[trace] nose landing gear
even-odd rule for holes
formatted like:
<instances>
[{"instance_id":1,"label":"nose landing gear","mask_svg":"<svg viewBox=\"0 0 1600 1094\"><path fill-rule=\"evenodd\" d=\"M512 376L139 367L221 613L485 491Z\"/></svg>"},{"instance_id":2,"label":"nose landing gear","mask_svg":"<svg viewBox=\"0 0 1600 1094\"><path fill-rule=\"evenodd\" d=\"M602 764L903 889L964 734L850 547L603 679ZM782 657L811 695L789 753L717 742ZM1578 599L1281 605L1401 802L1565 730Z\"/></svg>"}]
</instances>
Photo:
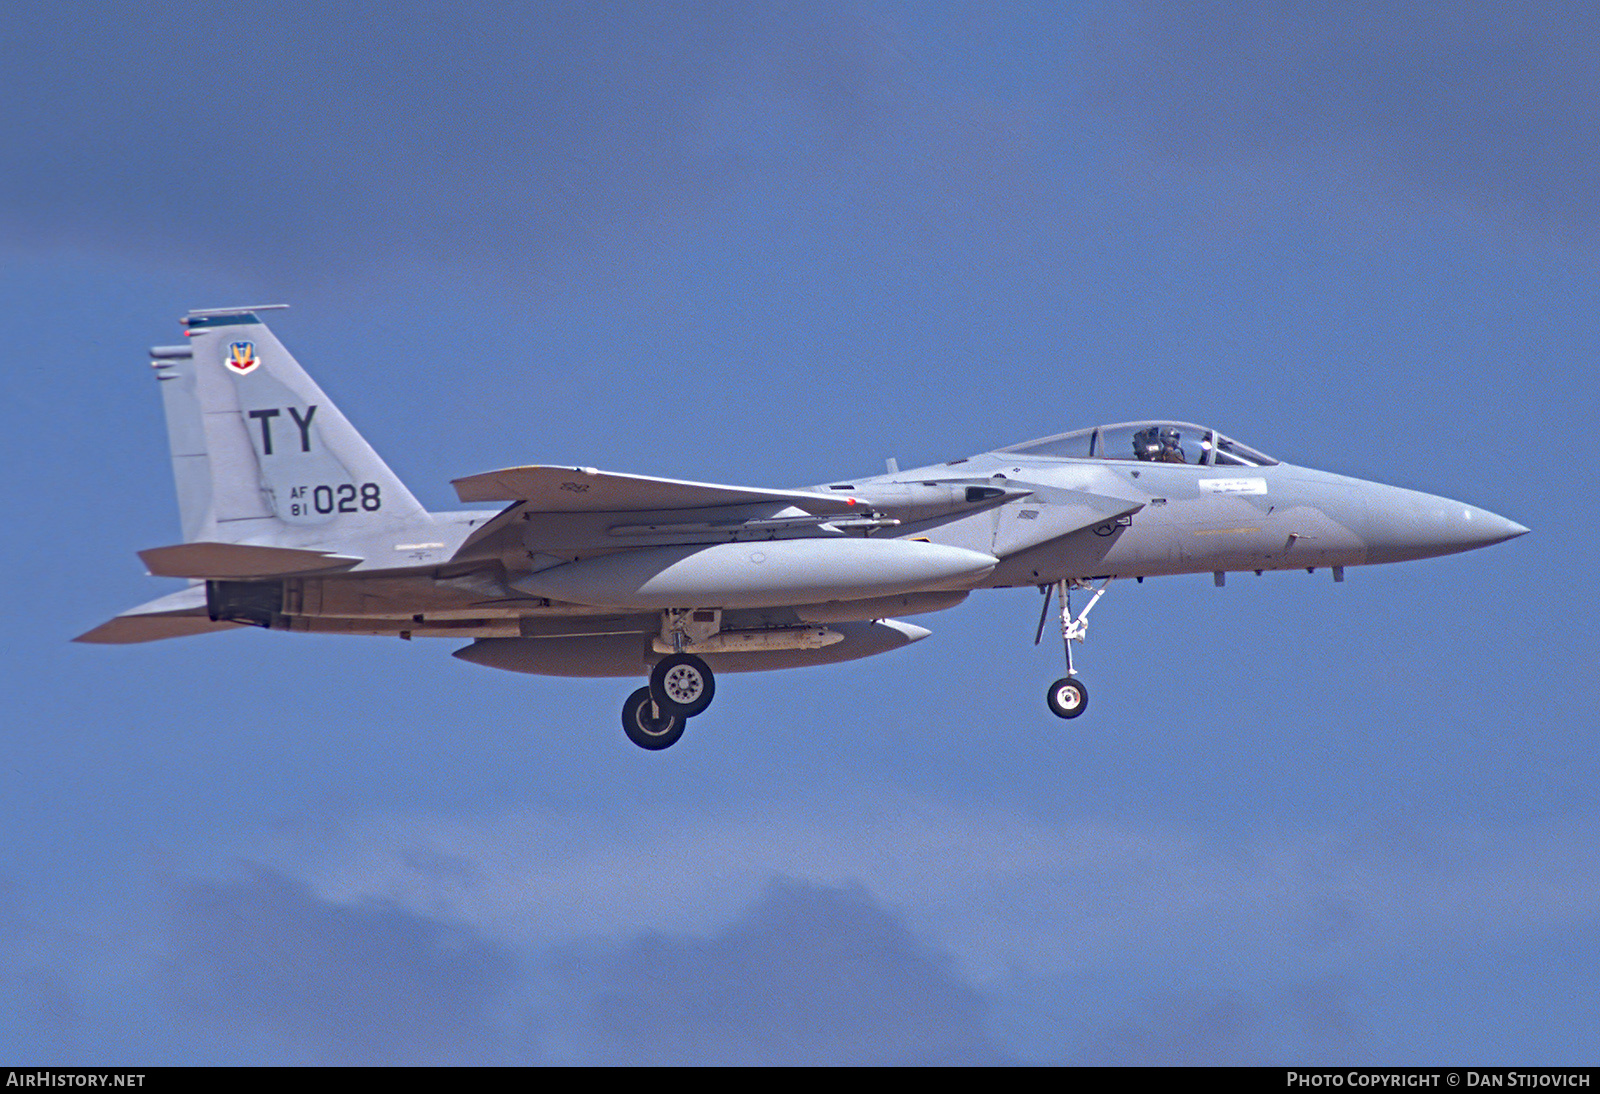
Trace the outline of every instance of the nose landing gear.
<instances>
[{"instance_id":1,"label":"nose landing gear","mask_svg":"<svg viewBox=\"0 0 1600 1094\"><path fill-rule=\"evenodd\" d=\"M1088 702L1088 688L1074 673L1072 642L1084 643L1087 635L1087 615L1106 592L1110 578L1105 578L1080 613L1074 616L1071 609L1070 594L1072 588L1089 588L1086 581L1062 578L1054 587L1048 585L1040 587L1045 598L1034 644L1040 643L1048 616L1051 595L1054 588L1060 590L1060 616L1067 675L1051 684L1047 696L1047 704L1052 713L1063 719L1076 718L1085 712Z\"/></svg>"},{"instance_id":2,"label":"nose landing gear","mask_svg":"<svg viewBox=\"0 0 1600 1094\"><path fill-rule=\"evenodd\" d=\"M1062 719L1073 719L1083 713L1087 706L1088 692L1083 682L1075 677L1070 676L1055 681L1050 687L1047 697L1047 704L1052 712Z\"/></svg>"}]
</instances>

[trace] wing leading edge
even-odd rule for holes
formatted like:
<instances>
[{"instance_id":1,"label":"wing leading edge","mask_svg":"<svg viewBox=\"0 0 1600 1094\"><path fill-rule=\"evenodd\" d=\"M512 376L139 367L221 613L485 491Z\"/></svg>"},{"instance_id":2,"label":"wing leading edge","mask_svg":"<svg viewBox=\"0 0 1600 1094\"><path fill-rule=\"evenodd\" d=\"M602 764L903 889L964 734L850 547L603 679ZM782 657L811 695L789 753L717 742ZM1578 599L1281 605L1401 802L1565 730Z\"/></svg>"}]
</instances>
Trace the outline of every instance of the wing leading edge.
<instances>
[{"instance_id":1,"label":"wing leading edge","mask_svg":"<svg viewBox=\"0 0 1600 1094\"><path fill-rule=\"evenodd\" d=\"M132 644L213 632L238 629L241 625L233 622L212 620L208 612L205 585L195 585L140 605L75 638L74 641L95 644Z\"/></svg>"},{"instance_id":2,"label":"wing leading edge","mask_svg":"<svg viewBox=\"0 0 1600 1094\"><path fill-rule=\"evenodd\" d=\"M531 512L640 512L768 503L789 504L815 515L850 513L860 504L855 498L804 491L771 490L601 471L596 469L547 466L523 466L498 470L451 480L462 503L512 502Z\"/></svg>"}]
</instances>

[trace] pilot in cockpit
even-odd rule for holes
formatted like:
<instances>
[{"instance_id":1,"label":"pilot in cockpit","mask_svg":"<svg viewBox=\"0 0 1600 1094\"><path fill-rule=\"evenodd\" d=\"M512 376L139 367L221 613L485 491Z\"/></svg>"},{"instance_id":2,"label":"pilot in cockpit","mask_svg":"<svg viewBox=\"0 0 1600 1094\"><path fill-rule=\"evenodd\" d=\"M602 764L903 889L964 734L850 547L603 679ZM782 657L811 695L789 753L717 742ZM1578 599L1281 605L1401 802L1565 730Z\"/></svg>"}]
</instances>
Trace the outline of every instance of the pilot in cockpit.
<instances>
[{"instance_id":1,"label":"pilot in cockpit","mask_svg":"<svg viewBox=\"0 0 1600 1094\"><path fill-rule=\"evenodd\" d=\"M1161 450L1158 427L1151 426L1135 433L1133 439L1134 456L1140 461L1149 462L1155 461Z\"/></svg>"},{"instance_id":2,"label":"pilot in cockpit","mask_svg":"<svg viewBox=\"0 0 1600 1094\"><path fill-rule=\"evenodd\" d=\"M1157 426L1153 425L1136 433L1134 437L1134 447L1136 458L1146 462L1186 463L1187 461L1180 445L1180 434L1177 428L1170 426Z\"/></svg>"}]
</instances>

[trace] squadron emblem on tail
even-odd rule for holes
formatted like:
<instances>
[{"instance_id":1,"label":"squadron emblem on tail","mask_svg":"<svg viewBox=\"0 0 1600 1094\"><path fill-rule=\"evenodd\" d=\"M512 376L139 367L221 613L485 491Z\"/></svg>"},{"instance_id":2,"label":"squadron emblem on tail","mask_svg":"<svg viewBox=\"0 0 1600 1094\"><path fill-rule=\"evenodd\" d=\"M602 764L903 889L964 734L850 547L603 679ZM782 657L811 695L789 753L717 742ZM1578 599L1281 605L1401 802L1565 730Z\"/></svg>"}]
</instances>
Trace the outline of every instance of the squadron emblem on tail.
<instances>
[{"instance_id":1,"label":"squadron emblem on tail","mask_svg":"<svg viewBox=\"0 0 1600 1094\"><path fill-rule=\"evenodd\" d=\"M260 364L260 359L255 350L253 342L248 341L232 342L225 362L228 368L237 375L245 375L255 370Z\"/></svg>"}]
</instances>

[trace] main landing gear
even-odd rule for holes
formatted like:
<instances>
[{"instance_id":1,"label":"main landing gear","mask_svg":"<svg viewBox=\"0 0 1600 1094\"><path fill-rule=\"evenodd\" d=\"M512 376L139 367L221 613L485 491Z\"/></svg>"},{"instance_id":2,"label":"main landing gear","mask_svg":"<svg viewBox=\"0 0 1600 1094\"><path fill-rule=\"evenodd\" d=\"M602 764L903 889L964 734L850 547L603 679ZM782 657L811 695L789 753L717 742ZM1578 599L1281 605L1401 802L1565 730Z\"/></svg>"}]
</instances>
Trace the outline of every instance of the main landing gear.
<instances>
[{"instance_id":1,"label":"main landing gear","mask_svg":"<svg viewBox=\"0 0 1600 1094\"><path fill-rule=\"evenodd\" d=\"M1077 718L1088 708L1088 688L1074 673L1072 642L1085 642L1087 634L1087 616L1106 591L1110 578L1105 578L1081 612L1074 616L1071 609L1070 594L1072 588L1089 588L1085 581L1064 579L1054 586L1046 585L1039 587L1045 598L1034 644L1040 643L1048 616L1051 595L1054 588L1060 591L1060 617L1067 675L1051 684L1047 694L1047 704L1052 713L1063 719Z\"/></svg>"},{"instance_id":2,"label":"main landing gear","mask_svg":"<svg viewBox=\"0 0 1600 1094\"><path fill-rule=\"evenodd\" d=\"M638 689L630 695L623 706L622 723L625 733L634 744L648 750L663 750L680 740L688 719L683 715L669 712L652 698L651 689L647 686Z\"/></svg>"},{"instance_id":3,"label":"main landing gear","mask_svg":"<svg viewBox=\"0 0 1600 1094\"><path fill-rule=\"evenodd\" d=\"M669 655L657 663L650 675L650 690L660 704L686 718L702 713L710 704L715 694L714 676L706 662L694 655L679 652Z\"/></svg>"},{"instance_id":4,"label":"main landing gear","mask_svg":"<svg viewBox=\"0 0 1600 1094\"><path fill-rule=\"evenodd\" d=\"M669 747L682 737L688 719L707 710L715 694L714 674L704 660L692 654L677 652L662 658L651 672L649 685L632 693L623 706L622 722L625 733L633 743L646 750L661 750Z\"/></svg>"}]
</instances>

